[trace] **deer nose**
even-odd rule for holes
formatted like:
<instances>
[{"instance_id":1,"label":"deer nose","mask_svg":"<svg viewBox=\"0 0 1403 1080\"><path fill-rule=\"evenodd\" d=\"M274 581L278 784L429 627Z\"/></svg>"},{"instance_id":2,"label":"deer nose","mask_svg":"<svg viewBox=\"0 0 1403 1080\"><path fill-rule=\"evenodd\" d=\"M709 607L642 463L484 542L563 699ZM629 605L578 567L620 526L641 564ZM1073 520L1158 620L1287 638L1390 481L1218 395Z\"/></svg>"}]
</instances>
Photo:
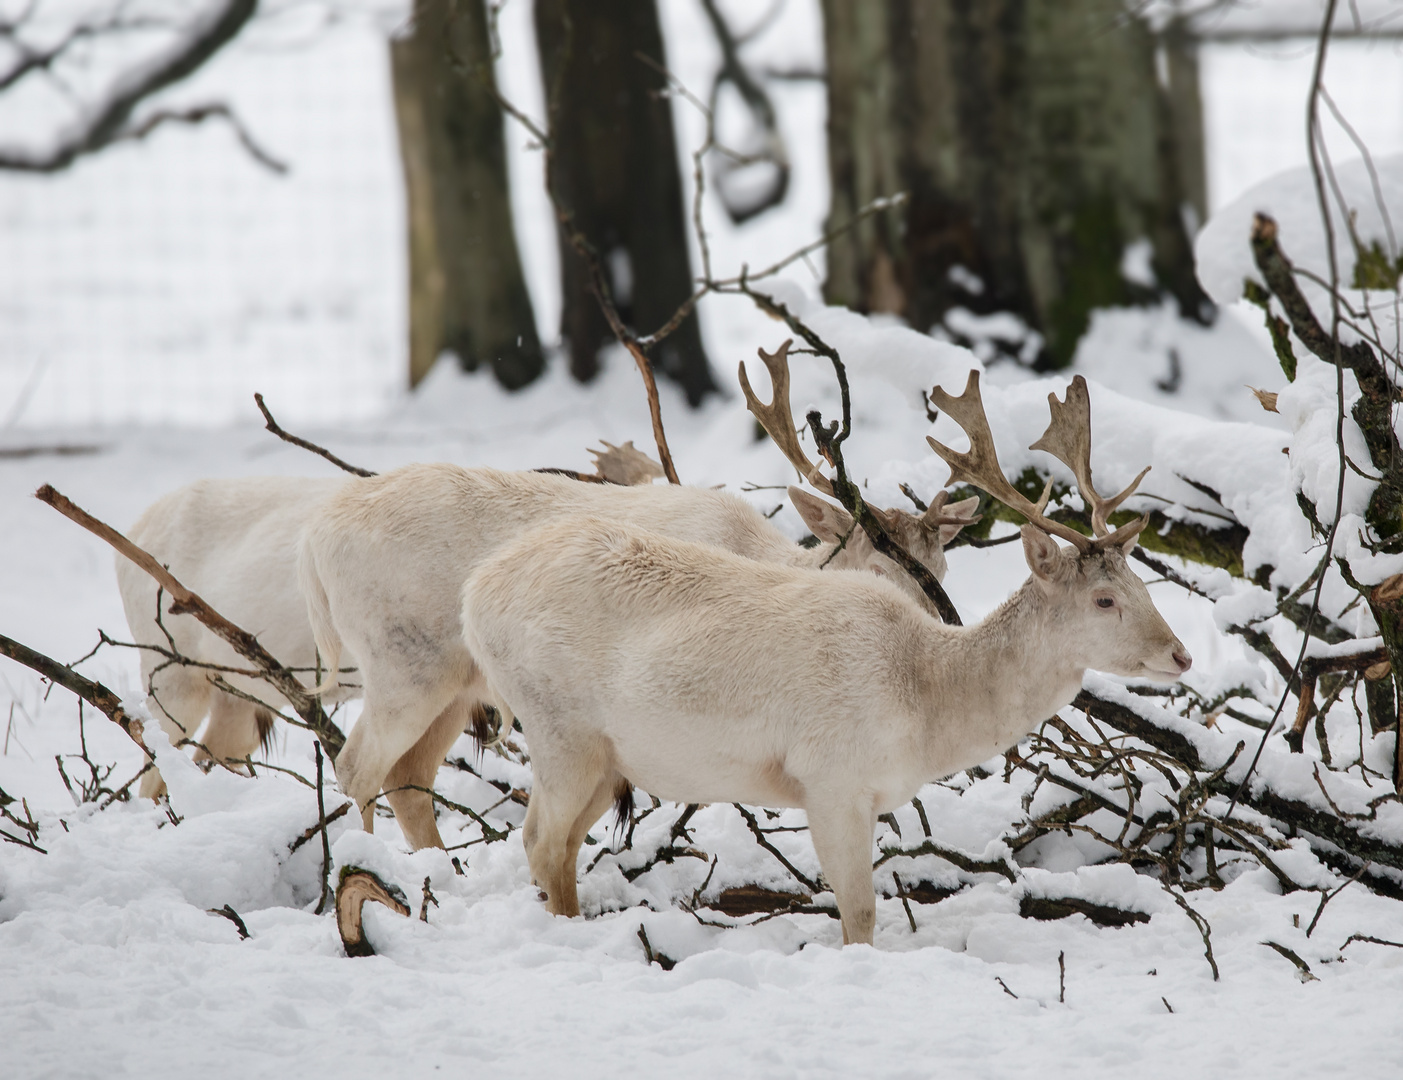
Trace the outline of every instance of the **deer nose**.
<instances>
[{"instance_id":1,"label":"deer nose","mask_svg":"<svg viewBox=\"0 0 1403 1080\"><path fill-rule=\"evenodd\" d=\"M1192 662L1192 658L1186 649L1181 647L1175 649L1172 654L1172 658L1181 673L1185 672L1190 669Z\"/></svg>"}]
</instances>

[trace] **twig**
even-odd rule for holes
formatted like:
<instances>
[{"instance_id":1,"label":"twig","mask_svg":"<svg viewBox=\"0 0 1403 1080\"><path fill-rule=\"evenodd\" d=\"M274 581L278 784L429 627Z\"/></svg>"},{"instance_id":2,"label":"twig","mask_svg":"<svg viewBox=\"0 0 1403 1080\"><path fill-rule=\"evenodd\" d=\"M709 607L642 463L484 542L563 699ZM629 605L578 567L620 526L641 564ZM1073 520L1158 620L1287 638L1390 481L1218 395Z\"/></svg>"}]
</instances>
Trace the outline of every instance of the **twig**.
<instances>
[{"instance_id":1,"label":"twig","mask_svg":"<svg viewBox=\"0 0 1403 1080\"><path fill-rule=\"evenodd\" d=\"M323 788L323 756L320 741L314 741L316 773L316 789L318 813L317 831L320 832L323 858L321 886L321 892L315 914L320 915L323 911L330 896L329 879L331 859L327 829L328 819L325 810ZM340 809L343 813L350 804L343 804Z\"/></svg>"},{"instance_id":2,"label":"twig","mask_svg":"<svg viewBox=\"0 0 1403 1080\"><path fill-rule=\"evenodd\" d=\"M995 873L1012 882L1017 882L1017 875L1013 868L1001 860L981 860L928 839L915 848L883 847L881 855L873 865L874 870L895 857L915 857L923 855L935 855L968 872L977 873Z\"/></svg>"},{"instance_id":3,"label":"twig","mask_svg":"<svg viewBox=\"0 0 1403 1080\"><path fill-rule=\"evenodd\" d=\"M139 124L125 128L110 141L114 143L126 141L141 141L164 124L171 123L198 125L209 119L221 119L227 123L242 146L256 162L277 175L286 175L289 171L288 164L261 146L231 107L223 103L210 103L185 109L160 109L147 114Z\"/></svg>"},{"instance_id":4,"label":"twig","mask_svg":"<svg viewBox=\"0 0 1403 1080\"><path fill-rule=\"evenodd\" d=\"M0 633L0 653L30 668L56 684L62 686L101 711L124 731L149 759L154 760L154 756L144 742L142 721L132 716L125 711L117 694L101 683L81 676L69 667Z\"/></svg>"},{"instance_id":5,"label":"twig","mask_svg":"<svg viewBox=\"0 0 1403 1080\"><path fill-rule=\"evenodd\" d=\"M782 853L769 842L754 816L744 807L737 803L733 803L759 844L773 855L810 893L816 893L821 891L819 886L796 868Z\"/></svg>"},{"instance_id":6,"label":"twig","mask_svg":"<svg viewBox=\"0 0 1403 1080\"><path fill-rule=\"evenodd\" d=\"M1346 940L1340 947L1340 952L1352 942L1359 941L1393 947L1403 948L1403 942L1397 942L1357 933L1349 936Z\"/></svg>"},{"instance_id":7,"label":"twig","mask_svg":"<svg viewBox=\"0 0 1403 1080\"><path fill-rule=\"evenodd\" d=\"M243 919L227 902L222 908L207 909L207 913L225 918L233 923L242 941L252 937Z\"/></svg>"},{"instance_id":8,"label":"twig","mask_svg":"<svg viewBox=\"0 0 1403 1080\"><path fill-rule=\"evenodd\" d=\"M909 901L905 888L899 876L894 873L893 879L898 896L902 904L913 934L917 933L917 926Z\"/></svg>"},{"instance_id":9,"label":"twig","mask_svg":"<svg viewBox=\"0 0 1403 1080\"><path fill-rule=\"evenodd\" d=\"M1321 916L1326 905L1343 891L1347 887L1360 879L1368 869L1370 864L1366 862L1354 875L1332 891L1322 891L1322 896L1315 913L1306 931L1306 938L1310 938Z\"/></svg>"},{"instance_id":10,"label":"twig","mask_svg":"<svg viewBox=\"0 0 1403 1080\"><path fill-rule=\"evenodd\" d=\"M414 790L427 794L434 802L444 806L451 810L467 815L481 827L484 840L489 843L507 839L513 829L512 823L508 823L505 831L495 828L479 813L466 805L455 802L443 796L433 789L422 785L406 784L380 793L386 795L403 790Z\"/></svg>"},{"instance_id":11,"label":"twig","mask_svg":"<svg viewBox=\"0 0 1403 1080\"><path fill-rule=\"evenodd\" d=\"M637 933L643 947L646 960L649 964L656 963L665 971L670 971L675 967L676 961L660 952L656 952L652 947L643 924L640 924Z\"/></svg>"},{"instance_id":12,"label":"twig","mask_svg":"<svg viewBox=\"0 0 1403 1080\"><path fill-rule=\"evenodd\" d=\"M254 399L266 422L265 429L287 442L317 454L343 470L361 477L375 477L377 473L348 463L324 448L307 440L289 433L279 426L267 406L261 393L255 392Z\"/></svg>"},{"instance_id":13,"label":"twig","mask_svg":"<svg viewBox=\"0 0 1403 1080\"><path fill-rule=\"evenodd\" d=\"M295 852L319 834L325 835L326 826L344 816L354 804L353 800L349 800L325 815L323 819L319 817L318 823L309 827L289 845L289 853Z\"/></svg>"},{"instance_id":14,"label":"twig","mask_svg":"<svg viewBox=\"0 0 1403 1080\"><path fill-rule=\"evenodd\" d=\"M1065 951L1059 951L1058 961L1059 967L1059 1003L1065 1004Z\"/></svg>"},{"instance_id":15,"label":"twig","mask_svg":"<svg viewBox=\"0 0 1403 1080\"><path fill-rule=\"evenodd\" d=\"M1297 953L1287 947L1270 940L1259 943L1270 948L1288 960L1296 966L1300 974L1301 982L1318 981L1318 977L1314 975L1309 966Z\"/></svg>"},{"instance_id":16,"label":"twig","mask_svg":"<svg viewBox=\"0 0 1403 1080\"><path fill-rule=\"evenodd\" d=\"M438 901L431 889L431 877L426 875L423 882L421 905L419 918L421 922L428 923L428 908L431 903L436 908L440 906Z\"/></svg>"},{"instance_id":17,"label":"twig","mask_svg":"<svg viewBox=\"0 0 1403 1080\"><path fill-rule=\"evenodd\" d=\"M1188 904L1187 900L1177 892L1166 885L1165 889L1186 914L1195 924L1199 931L1205 947L1205 956L1213 974L1213 978L1215 982L1220 980L1219 970L1213 953L1211 941L1211 928L1206 919Z\"/></svg>"}]
</instances>

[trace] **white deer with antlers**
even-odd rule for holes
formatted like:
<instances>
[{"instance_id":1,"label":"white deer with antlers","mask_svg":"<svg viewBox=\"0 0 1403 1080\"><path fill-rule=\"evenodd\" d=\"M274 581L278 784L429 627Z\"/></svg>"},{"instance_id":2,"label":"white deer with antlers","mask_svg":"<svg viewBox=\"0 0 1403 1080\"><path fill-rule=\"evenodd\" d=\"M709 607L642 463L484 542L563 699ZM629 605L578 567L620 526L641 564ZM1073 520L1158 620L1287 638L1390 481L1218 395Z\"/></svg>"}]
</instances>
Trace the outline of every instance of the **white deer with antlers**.
<instances>
[{"instance_id":1,"label":"white deer with antlers","mask_svg":"<svg viewBox=\"0 0 1403 1080\"><path fill-rule=\"evenodd\" d=\"M343 647L356 657L366 705L335 765L339 785L362 806L365 827L371 828L373 803L382 790L412 847L442 846L428 789L448 750L466 725L480 731L486 722L481 681L472 651L463 645L458 596L463 582L480 563L531 530L550 522L591 517L621 522L765 563L825 570L858 569L885 576L923 607L930 604L913 580L887 557L875 551L844 510L792 486L789 497L822 542L812 550L798 546L737 495L683 486L619 487L578 483L555 476L420 464L370 479L350 481L318 508L303 536L300 579L316 641L327 670L335 673ZM920 517L895 508L879 512L887 531L939 579L945 572L943 545L974 519L975 498L947 506L944 491ZM746 386L751 408L789 459L809 478L817 474L798 448L788 402L787 342L775 354L760 353L771 373L775 394L771 406L761 406ZM337 686L334 674L319 688L329 692Z\"/></svg>"},{"instance_id":2,"label":"white deer with antlers","mask_svg":"<svg viewBox=\"0 0 1403 1080\"><path fill-rule=\"evenodd\" d=\"M478 569L463 586L463 636L499 708L520 718L532 750L534 786L523 834L532 873L554 914L577 915L576 856L586 832L615 799L627 799L633 785L676 802L735 802L805 808L816 852L841 914L844 943L871 942L876 924L871 854L877 816L907 802L923 784L989 759L1074 699L1088 667L1130 677L1174 680L1192 663L1125 558L1147 519L1111 531L1106 518L1140 483L1106 500L1091 483L1089 398L1079 376L1063 404L1051 394L1052 424L1036 445L1071 466L1095 527L1091 538L1045 516L1047 491L1036 505L1017 493L998 465L975 371L959 398L934 390L935 403L966 429L972 448L961 454L930 440L958 480L975 484L1028 518L1021 535L1031 577L1002 606L975 627L945 626L886 583L867 576L758 563L605 520L554 524L511 545Z\"/></svg>"}]
</instances>

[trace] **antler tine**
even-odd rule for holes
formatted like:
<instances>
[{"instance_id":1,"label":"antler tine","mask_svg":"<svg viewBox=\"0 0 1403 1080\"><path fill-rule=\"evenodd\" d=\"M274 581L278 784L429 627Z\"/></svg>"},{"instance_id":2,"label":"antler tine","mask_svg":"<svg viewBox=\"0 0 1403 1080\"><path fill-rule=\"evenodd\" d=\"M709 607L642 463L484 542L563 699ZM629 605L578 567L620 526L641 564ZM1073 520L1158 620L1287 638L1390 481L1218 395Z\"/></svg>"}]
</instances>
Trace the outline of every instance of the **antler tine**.
<instances>
[{"instance_id":1,"label":"antler tine","mask_svg":"<svg viewBox=\"0 0 1403 1080\"><path fill-rule=\"evenodd\" d=\"M1067 388L1064 402L1059 402L1054 392L1048 395L1051 420L1043 436L1029 448L1047 451L1071 469L1082 497L1091 513L1093 532L1098 540L1109 539L1112 532L1107 519L1136 489L1149 470L1148 466L1120 493L1109 499L1099 495L1093 486L1090 463L1091 427L1089 393L1085 378L1077 374Z\"/></svg>"},{"instance_id":2,"label":"antler tine","mask_svg":"<svg viewBox=\"0 0 1403 1080\"><path fill-rule=\"evenodd\" d=\"M930 394L933 405L956 421L969 437L971 446L967 453L956 452L927 436L930 447L952 468L948 482L966 482L982 489L1045 531L1068 541L1083 552L1090 551L1090 539L1070 527L1044 516L1051 489L1050 479L1036 505L1018 492L1006 478L998 461L980 391L978 370L971 370L964 392L958 397L951 397L937 385Z\"/></svg>"},{"instance_id":3,"label":"antler tine","mask_svg":"<svg viewBox=\"0 0 1403 1080\"><path fill-rule=\"evenodd\" d=\"M921 524L933 529L943 525L957 525L966 526L974 524L982 519L982 515L976 514L969 516L963 516L944 513L944 508L949 500L951 493L947 490L943 489L938 491L927 509L920 517Z\"/></svg>"},{"instance_id":4,"label":"antler tine","mask_svg":"<svg viewBox=\"0 0 1403 1080\"><path fill-rule=\"evenodd\" d=\"M814 488L827 495L834 495L833 484L805 455L799 441L790 406L789 391L790 378L787 355L793 339L786 339L775 353L767 353L762 349L757 349L758 356L765 364L770 374L773 396L769 406L762 404L751 388L743 361L739 364L738 378L749 409L787 459Z\"/></svg>"}]
</instances>

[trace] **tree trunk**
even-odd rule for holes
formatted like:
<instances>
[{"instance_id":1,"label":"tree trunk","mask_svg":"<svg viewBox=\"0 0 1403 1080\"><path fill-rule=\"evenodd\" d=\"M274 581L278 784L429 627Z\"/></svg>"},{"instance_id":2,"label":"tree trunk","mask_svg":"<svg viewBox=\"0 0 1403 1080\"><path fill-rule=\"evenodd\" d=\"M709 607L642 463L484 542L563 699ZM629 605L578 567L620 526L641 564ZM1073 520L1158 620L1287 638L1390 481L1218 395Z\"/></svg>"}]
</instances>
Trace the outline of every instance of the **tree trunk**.
<instances>
[{"instance_id":1,"label":"tree trunk","mask_svg":"<svg viewBox=\"0 0 1403 1080\"><path fill-rule=\"evenodd\" d=\"M1187 48L1168 54L1169 89L1157 79L1155 37L1116 0L823 0L829 77L830 227L841 225L871 199L903 190L910 196L903 207L870 219L830 248L827 297L860 310L901 313L919 330L929 329L955 304L979 311L1013 311L1044 336L1039 368L1067 365L1094 308L1153 300L1157 291L1122 276L1126 246L1148 239L1157 287L1175 296L1184 314L1207 319L1211 310L1195 279L1183 207L1201 198L1201 146L1184 153L1179 141L1202 134L1196 93L1183 85L1193 70ZM980 284L950 271L957 265L975 274Z\"/></svg>"},{"instance_id":2,"label":"tree trunk","mask_svg":"<svg viewBox=\"0 0 1403 1080\"><path fill-rule=\"evenodd\" d=\"M501 384L514 390L541 374L544 360L513 231L501 112L490 91L492 70L483 0L416 0L410 34L390 42L394 96L407 198L410 282L410 385L418 384L444 349L455 353L464 371L489 364Z\"/></svg>"},{"instance_id":3,"label":"tree trunk","mask_svg":"<svg viewBox=\"0 0 1403 1080\"><path fill-rule=\"evenodd\" d=\"M683 195L665 77L638 57L666 63L654 0L536 0L534 16L550 115L552 142L551 183L559 206L573 215L573 224L596 251L623 320L644 335L662 327L692 292ZM569 342L572 374L584 382L598 372L598 351L612 336L592 292L588 269L562 228L560 241L563 299L562 334ZM695 313L649 352L655 368L682 385L693 406L715 387L703 349Z\"/></svg>"}]
</instances>

